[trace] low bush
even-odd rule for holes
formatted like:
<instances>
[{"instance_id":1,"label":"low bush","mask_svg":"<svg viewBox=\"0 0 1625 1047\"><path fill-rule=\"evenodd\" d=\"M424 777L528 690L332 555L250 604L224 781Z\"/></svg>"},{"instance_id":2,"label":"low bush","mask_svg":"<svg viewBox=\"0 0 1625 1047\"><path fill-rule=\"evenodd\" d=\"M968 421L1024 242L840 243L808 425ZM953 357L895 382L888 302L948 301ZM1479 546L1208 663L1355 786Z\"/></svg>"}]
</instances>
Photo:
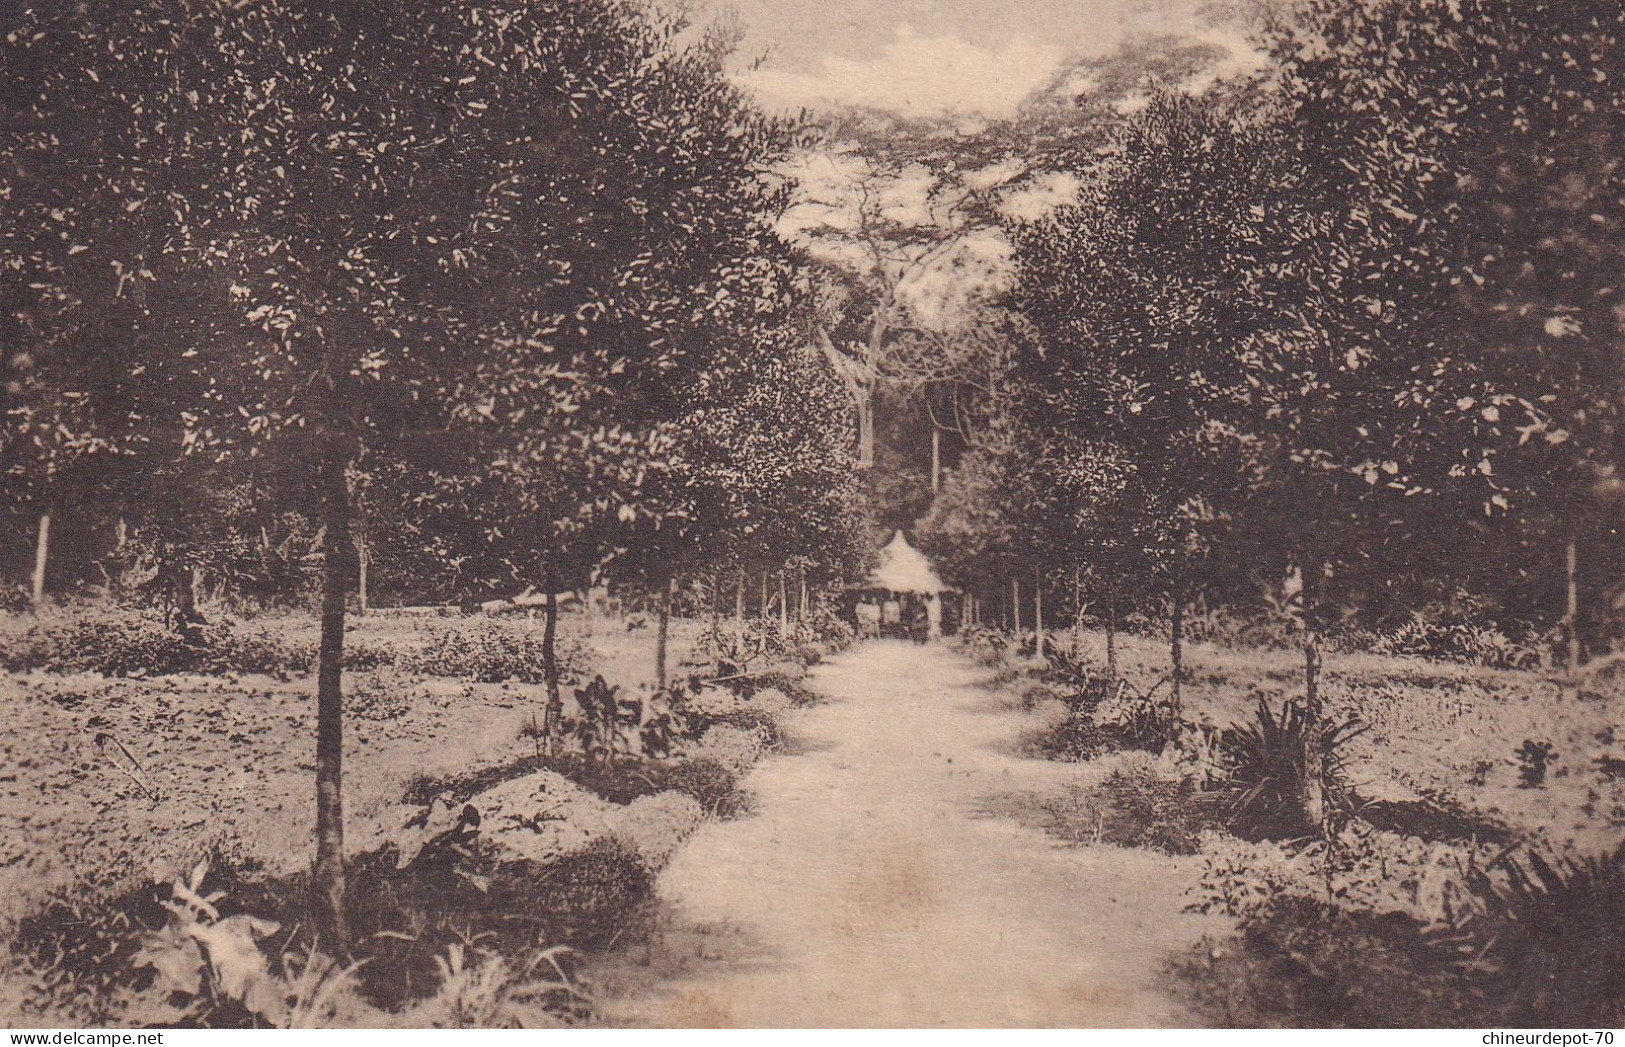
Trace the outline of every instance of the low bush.
<instances>
[{"instance_id":1,"label":"low bush","mask_svg":"<svg viewBox=\"0 0 1625 1047\"><path fill-rule=\"evenodd\" d=\"M1418 925L1404 916L1350 913L1307 898L1293 896L1244 923L1241 935L1227 940L1208 939L1172 966L1180 990L1211 1024L1242 1028L1279 1027L1411 1028L1420 1027L1466 1027L1495 1024L1481 1020L1482 996L1468 989L1457 974L1436 960L1423 945Z\"/></svg>"},{"instance_id":2,"label":"low bush","mask_svg":"<svg viewBox=\"0 0 1625 1047\"><path fill-rule=\"evenodd\" d=\"M1160 684L1145 692L1140 692L1121 679L1111 686L1096 678L1087 690L1072 696L1067 717L1028 737L1025 748L1045 758L1066 761L1079 761L1113 753L1135 751L1160 753L1180 737L1183 727L1170 705L1155 696Z\"/></svg>"},{"instance_id":3,"label":"low bush","mask_svg":"<svg viewBox=\"0 0 1625 1047\"><path fill-rule=\"evenodd\" d=\"M661 788L682 792L694 798L708 815L723 819L737 818L750 813L752 802L749 794L740 787L738 776L731 770L714 760L702 757L680 761L665 767L658 777Z\"/></svg>"},{"instance_id":4,"label":"low bush","mask_svg":"<svg viewBox=\"0 0 1625 1047\"><path fill-rule=\"evenodd\" d=\"M515 682L536 685L545 683L542 633L529 622L519 623L472 616L459 620L450 627L433 627L422 646L405 654L396 661L402 670L419 675L456 678L482 683ZM555 647L556 662L564 682L575 683L588 663L581 643L572 640L558 640Z\"/></svg>"},{"instance_id":5,"label":"low bush","mask_svg":"<svg viewBox=\"0 0 1625 1047\"><path fill-rule=\"evenodd\" d=\"M1462 593L1454 600L1434 603L1414 612L1396 625L1361 636L1362 648L1385 654L1433 658L1498 669L1536 669L1548 666L1558 638L1519 624L1496 623L1487 607Z\"/></svg>"},{"instance_id":6,"label":"low bush","mask_svg":"<svg viewBox=\"0 0 1625 1047\"><path fill-rule=\"evenodd\" d=\"M1237 918L1241 937L1182 964L1196 995L1225 1008L1228 1020L1243 1024L1612 1027L1625 1017L1625 845L1604 856L1558 855L1540 846L1496 853L1481 845L1441 844L1352 826L1332 839L1298 847L1238 841L1212 834L1202 840L1206 866L1197 908Z\"/></svg>"},{"instance_id":7,"label":"low bush","mask_svg":"<svg viewBox=\"0 0 1625 1047\"><path fill-rule=\"evenodd\" d=\"M689 725L694 736L702 737L714 727L725 726L752 733L760 738L764 749L775 750L782 748L784 741L783 733L775 716L766 711L747 707L716 713L689 713Z\"/></svg>"},{"instance_id":8,"label":"low bush","mask_svg":"<svg viewBox=\"0 0 1625 1047\"><path fill-rule=\"evenodd\" d=\"M985 666L995 666L1004 662L1013 645L1013 639L1009 634L984 625L972 625L961 631L959 639L960 646Z\"/></svg>"},{"instance_id":9,"label":"low bush","mask_svg":"<svg viewBox=\"0 0 1625 1047\"><path fill-rule=\"evenodd\" d=\"M39 670L98 673L105 676L136 677L188 673L261 673L282 677L310 672L316 652L285 643L266 632L244 627L226 618L174 627L157 613L102 607L84 616L63 616L38 623L6 638L0 653L0 667L16 673Z\"/></svg>"},{"instance_id":10,"label":"low bush","mask_svg":"<svg viewBox=\"0 0 1625 1047\"><path fill-rule=\"evenodd\" d=\"M186 878L71 906L60 902L25 920L13 945L12 977L23 982L18 1018L161 1027L238 1027L383 1024L384 1012L409 1015L409 1024L503 1026L585 1018L588 1004L573 975L572 950L603 948L646 917L653 873L634 850L612 836L545 864L518 861L479 838L477 826L461 824L424 847L403 869L393 846L353 858L348 872L353 955L346 966L327 958L302 916L308 896L308 877L270 878L255 869L203 863Z\"/></svg>"},{"instance_id":11,"label":"low bush","mask_svg":"<svg viewBox=\"0 0 1625 1047\"><path fill-rule=\"evenodd\" d=\"M1125 847L1144 847L1175 855L1197 854L1203 832L1219 827L1220 821L1212 804L1203 801L1192 778L1166 772L1148 759L1127 760L1095 785L1070 787L1064 795L1043 803L1052 831L1063 838L1076 843L1105 843Z\"/></svg>"}]
</instances>

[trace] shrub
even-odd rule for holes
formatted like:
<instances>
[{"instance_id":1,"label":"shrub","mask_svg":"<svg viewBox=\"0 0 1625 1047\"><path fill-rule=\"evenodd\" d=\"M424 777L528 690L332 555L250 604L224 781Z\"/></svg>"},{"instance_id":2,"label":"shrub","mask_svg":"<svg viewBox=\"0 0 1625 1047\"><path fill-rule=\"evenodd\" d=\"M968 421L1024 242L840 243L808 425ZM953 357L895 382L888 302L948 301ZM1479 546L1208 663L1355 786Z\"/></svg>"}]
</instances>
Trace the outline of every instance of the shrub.
<instances>
[{"instance_id":1,"label":"shrub","mask_svg":"<svg viewBox=\"0 0 1625 1047\"><path fill-rule=\"evenodd\" d=\"M620 687L609 685L603 676L599 674L583 688L575 689L575 700L579 715L564 718L563 725L565 736L574 741L589 765L595 762L603 766L610 765L617 753L630 754L636 740L641 741L640 730L643 714L642 699L624 697Z\"/></svg>"},{"instance_id":2,"label":"shrub","mask_svg":"<svg viewBox=\"0 0 1625 1047\"><path fill-rule=\"evenodd\" d=\"M1063 797L1043 804L1057 834L1074 842L1101 842L1124 847L1144 847L1175 855L1197 854L1202 833L1220 825L1212 804L1205 801L1192 779L1158 769L1148 758L1128 761L1111 771L1103 781L1092 786L1072 786Z\"/></svg>"},{"instance_id":3,"label":"shrub","mask_svg":"<svg viewBox=\"0 0 1625 1047\"><path fill-rule=\"evenodd\" d=\"M985 625L973 625L961 631L960 638L960 645L981 663L988 666L996 666L1004 661L1012 643L1010 635Z\"/></svg>"},{"instance_id":4,"label":"shrub","mask_svg":"<svg viewBox=\"0 0 1625 1047\"><path fill-rule=\"evenodd\" d=\"M1450 958L1472 971L1487 970L1496 984L1496 994L1509 1008L1507 1023L1557 1027L1615 1027L1625 1018L1625 846L1623 842L1614 852L1599 856L1557 856L1532 847L1520 857L1509 856L1485 868L1471 867L1467 879L1476 904L1473 910L1442 943Z\"/></svg>"},{"instance_id":5,"label":"shrub","mask_svg":"<svg viewBox=\"0 0 1625 1047\"><path fill-rule=\"evenodd\" d=\"M1075 719L1089 717L1118 690L1120 684L1105 672L1088 655L1062 647L1056 647L1048 656L1048 664L1042 675L1044 680L1058 689L1058 695Z\"/></svg>"},{"instance_id":6,"label":"shrub","mask_svg":"<svg viewBox=\"0 0 1625 1047\"><path fill-rule=\"evenodd\" d=\"M856 628L842 616L836 608L826 603L821 603L811 608L800 626L804 642L810 642L830 645L836 650L844 649L856 639Z\"/></svg>"},{"instance_id":7,"label":"shrub","mask_svg":"<svg viewBox=\"0 0 1625 1047\"><path fill-rule=\"evenodd\" d=\"M1470 991L1459 976L1427 955L1416 923L1400 914L1351 913L1305 897L1290 897L1245 922L1239 937L1221 943L1209 939L1172 967L1183 988L1209 1020L1232 1027L1254 1028L1271 1026L1373 1028L1410 1027L1470 1027L1493 1024L1482 1017L1483 999Z\"/></svg>"},{"instance_id":8,"label":"shrub","mask_svg":"<svg viewBox=\"0 0 1625 1047\"><path fill-rule=\"evenodd\" d=\"M420 675L458 678L480 683L516 682L534 685L545 684L542 634L528 624L511 623L480 617L467 617L449 627L435 628L420 649L406 654L398 663L406 671ZM573 683L585 668L584 648L576 641L562 640L556 642L556 659L562 680Z\"/></svg>"},{"instance_id":9,"label":"shrub","mask_svg":"<svg viewBox=\"0 0 1625 1047\"><path fill-rule=\"evenodd\" d=\"M42 669L66 672L90 672L108 676L150 676L183 673L262 673L282 677L311 670L315 651L289 645L263 631L246 629L224 618L174 628L156 613L105 608L96 610L91 617L59 617L30 627L20 635L9 637L0 653L0 666L15 673Z\"/></svg>"},{"instance_id":10,"label":"shrub","mask_svg":"<svg viewBox=\"0 0 1625 1047\"><path fill-rule=\"evenodd\" d=\"M1490 619L1490 611L1482 602L1465 594L1458 594L1454 600L1433 603L1413 613L1393 628L1375 633L1371 638L1369 648L1379 653L1416 656L1455 661L1490 668L1516 669L1541 668L1550 661L1551 638L1526 626L1497 624Z\"/></svg>"},{"instance_id":11,"label":"shrub","mask_svg":"<svg viewBox=\"0 0 1625 1047\"><path fill-rule=\"evenodd\" d=\"M659 788L678 791L693 797L708 815L724 819L736 818L749 813L751 806L750 795L740 788L738 777L733 771L714 760L702 757L680 761L666 767L658 777Z\"/></svg>"},{"instance_id":12,"label":"shrub","mask_svg":"<svg viewBox=\"0 0 1625 1047\"><path fill-rule=\"evenodd\" d=\"M1078 761L1112 753L1134 751L1160 753L1180 736L1182 727L1169 705L1155 698L1156 686L1149 692L1140 692L1120 678L1103 697L1101 691L1107 687L1098 677L1088 690L1073 697L1068 717L1028 739L1027 748L1049 759Z\"/></svg>"},{"instance_id":13,"label":"shrub","mask_svg":"<svg viewBox=\"0 0 1625 1047\"><path fill-rule=\"evenodd\" d=\"M1278 717L1265 699L1260 697L1253 720L1224 731L1220 736L1220 756L1223 779L1218 787L1224 796L1228 820L1233 830L1247 839L1290 838L1319 834L1324 827L1313 822L1305 808L1304 799L1310 771L1311 741L1310 723L1301 703L1295 700L1285 702ZM1352 720L1325 723L1317 739L1322 791L1328 812L1346 815L1353 806L1344 771L1343 749L1349 741L1364 731Z\"/></svg>"}]
</instances>

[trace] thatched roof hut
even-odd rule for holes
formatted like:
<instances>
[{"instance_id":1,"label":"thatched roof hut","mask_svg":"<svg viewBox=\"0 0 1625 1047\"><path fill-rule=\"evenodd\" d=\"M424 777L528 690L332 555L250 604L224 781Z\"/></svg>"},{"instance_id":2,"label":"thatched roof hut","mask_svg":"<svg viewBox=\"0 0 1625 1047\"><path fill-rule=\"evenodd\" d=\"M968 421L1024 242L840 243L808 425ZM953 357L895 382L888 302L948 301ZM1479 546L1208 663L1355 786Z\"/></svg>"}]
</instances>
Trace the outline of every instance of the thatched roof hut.
<instances>
[{"instance_id":1,"label":"thatched roof hut","mask_svg":"<svg viewBox=\"0 0 1625 1047\"><path fill-rule=\"evenodd\" d=\"M911 545L902 531L898 531L890 542L880 551L880 563L864 583L848 592L848 604L861 635L910 637L920 640L938 637L943 633L943 597L955 591L944 583L926 556Z\"/></svg>"}]
</instances>

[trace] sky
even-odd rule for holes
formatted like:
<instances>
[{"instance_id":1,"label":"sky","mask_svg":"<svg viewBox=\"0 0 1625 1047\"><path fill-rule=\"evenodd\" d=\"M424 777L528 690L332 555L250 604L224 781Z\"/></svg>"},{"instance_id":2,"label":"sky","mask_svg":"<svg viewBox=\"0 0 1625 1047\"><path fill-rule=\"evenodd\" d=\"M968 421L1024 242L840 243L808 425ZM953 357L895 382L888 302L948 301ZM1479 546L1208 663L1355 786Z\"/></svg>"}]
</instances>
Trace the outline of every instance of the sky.
<instances>
[{"instance_id":1,"label":"sky","mask_svg":"<svg viewBox=\"0 0 1625 1047\"><path fill-rule=\"evenodd\" d=\"M816 109L832 104L858 104L916 117L951 112L995 117L1007 115L1069 58L1106 55L1134 36L1169 33L1210 40L1234 51L1246 49L1236 31L1215 26L1210 12L1239 6L1238 0L820 0L698 0L700 13L735 14L745 29L741 57L761 62L737 73L764 104L775 107Z\"/></svg>"}]
</instances>

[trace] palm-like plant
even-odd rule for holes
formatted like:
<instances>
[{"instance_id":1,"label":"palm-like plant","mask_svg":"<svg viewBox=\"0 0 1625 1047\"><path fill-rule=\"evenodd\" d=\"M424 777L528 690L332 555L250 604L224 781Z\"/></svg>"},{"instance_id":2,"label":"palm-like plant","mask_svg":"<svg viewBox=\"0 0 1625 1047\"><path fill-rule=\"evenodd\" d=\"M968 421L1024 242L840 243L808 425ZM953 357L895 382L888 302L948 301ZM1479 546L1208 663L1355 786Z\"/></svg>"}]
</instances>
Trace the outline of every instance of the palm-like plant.
<instances>
[{"instance_id":1,"label":"palm-like plant","mask_svg":"<svg viewBox=\"0 0 1625 1047\"><path fill-rule=\"evenodd\" d=\"M1367 730L1354 719L1326 723L1318 734L1310 730L1311 722L1299 700L1284 702L1278 715L1261 696L1253 720L1222 732L1219 748L1224 779L1219 789L1225 794L1231 830L1249 839L1305 837L1321 833L1324 827L1313 823L1304 805L1312 745L1319 750L1323 794L1329 811L1347 814L1352 808L1351 793L1346 781L1343 750L1347 743Z\"/></svg>"},{"instance_id":2,"label":"palm-like plant","mask_svg":"<svg viewBox=\"0 0 1625 1047\"><path fill-rule=\"evenodd\" d=\"M1520 858L1507 856L1489 866L1467 870L1467 882L1476 906L1445 941L1456 962L1492 977L1500 995L1512 1007L1508 1020L1543 1025L1612 1027L1625 1017L1625 844L1608 854L1587 856L1557 855L1531 847Z\"/></svg>"}]
</instances>

